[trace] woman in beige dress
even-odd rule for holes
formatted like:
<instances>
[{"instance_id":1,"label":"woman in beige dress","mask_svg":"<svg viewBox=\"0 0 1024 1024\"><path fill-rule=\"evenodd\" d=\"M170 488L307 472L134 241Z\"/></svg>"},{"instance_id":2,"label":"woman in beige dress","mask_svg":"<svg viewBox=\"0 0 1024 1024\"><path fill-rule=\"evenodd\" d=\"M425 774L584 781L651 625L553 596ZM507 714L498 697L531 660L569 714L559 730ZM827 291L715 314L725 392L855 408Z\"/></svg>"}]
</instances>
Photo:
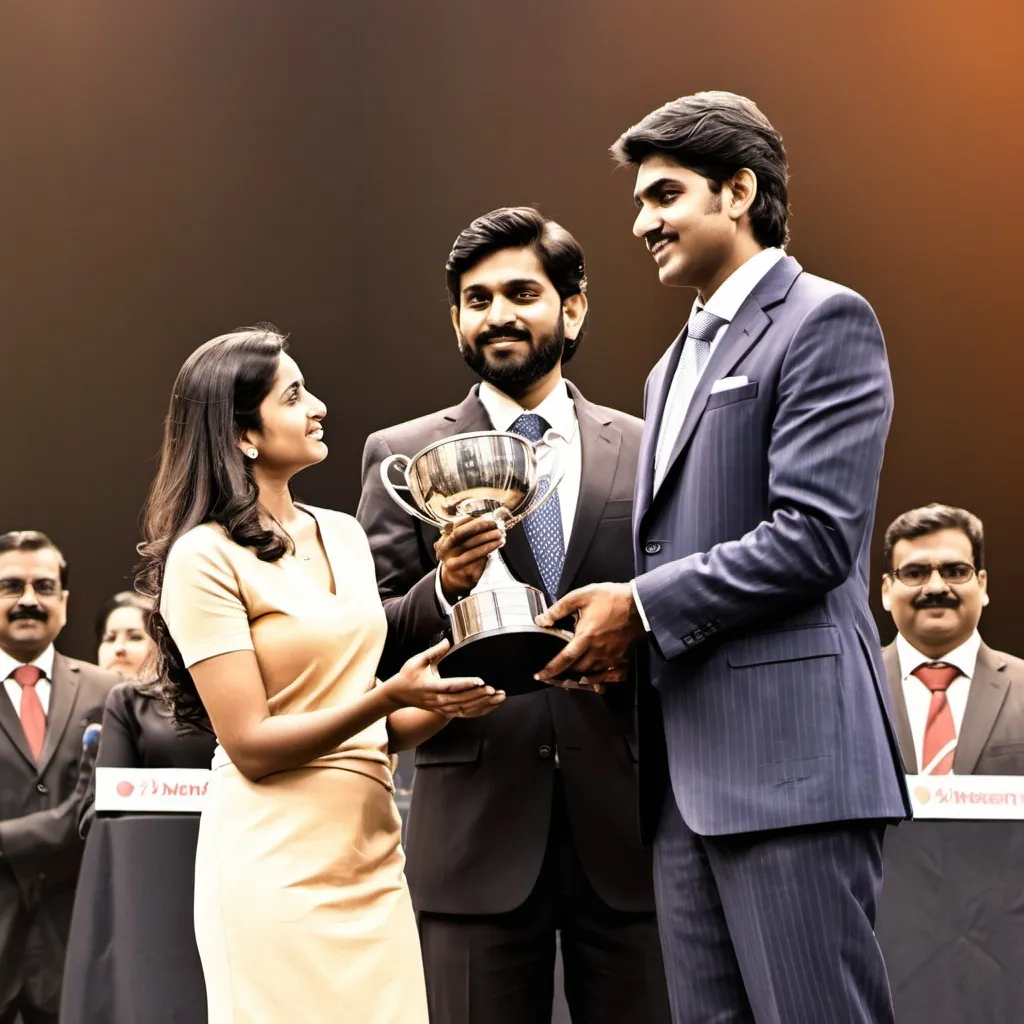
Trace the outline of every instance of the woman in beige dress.
<instances>
[{"instance_id":1,"label":"woman in beige dress","mask_svg":"<svg viewBox=\"0 0 1024 1024\"><path fill-rule=\"evenodd\" d=\"M393 799L389 752L418 744L455 716L477 716L495 709L505 696L473 678L441 680L434 665L448 646L443 643L410 660L386 682L374 678L387 631L367 540L353 517L294 503L289 482L297 471L324 460L323 403L311 394L277 330L263 326L212 339L193 353L177 376L159 466L146 510L141 582L160 603L152 625L178 722L211 722L218 740L197 851L194 924L207 987L210 1024L428 1024L418 937L403 870L399 817Z\"/></svg>"}]
</instances>

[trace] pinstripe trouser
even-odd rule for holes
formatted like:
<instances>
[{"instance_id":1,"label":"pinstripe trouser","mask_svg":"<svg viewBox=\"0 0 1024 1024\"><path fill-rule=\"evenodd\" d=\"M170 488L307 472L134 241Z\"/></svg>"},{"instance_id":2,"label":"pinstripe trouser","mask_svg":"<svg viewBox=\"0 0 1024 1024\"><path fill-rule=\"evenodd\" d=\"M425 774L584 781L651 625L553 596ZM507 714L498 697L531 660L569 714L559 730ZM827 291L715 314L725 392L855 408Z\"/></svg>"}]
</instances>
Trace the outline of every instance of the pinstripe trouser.
<instances>
[{"instance_id":1,"label":"pinstripe trouser","mask_svg":"<svg viewBox=\"0 0 1024 1024\"><path fill-rule=\"evenodd\" d=\"M839 822L821 826L714 837L700 837L686 826L670 791L655 842L655 883L659 926L674 1024L893 1024L894 1018L886 969L873 931L877 899L882 885L882 839L886 824L874 821Z\"/></svg>"}]
</instances>

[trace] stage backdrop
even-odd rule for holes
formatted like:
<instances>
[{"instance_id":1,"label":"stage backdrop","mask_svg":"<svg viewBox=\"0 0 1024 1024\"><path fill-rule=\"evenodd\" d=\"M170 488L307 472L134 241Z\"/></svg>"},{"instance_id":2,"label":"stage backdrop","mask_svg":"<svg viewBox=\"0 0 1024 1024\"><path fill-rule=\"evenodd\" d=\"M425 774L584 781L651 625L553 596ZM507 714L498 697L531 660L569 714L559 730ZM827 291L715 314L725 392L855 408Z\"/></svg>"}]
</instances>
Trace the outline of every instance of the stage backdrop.
<instances>
[{"instance_id":1,"label":"stage backdrop","mask_svg":"<svg viewBox=\"0 0 1024 1024\"><path fill-rule=\"evenodd\" d=\"M239 325L270 319L289 332L311 388L328 403L329 460L300 479L299 494L307 501L354 511L361 446L368 431L460 399L470 382L452 338L443 291L443 263L454 236L473 217L501 204L535 203L578 235L588 256L590 331L570 374L590 398L639 413L645 374L685 320L692 296L662 288L641 243L631 237L631 174L614 170L605 150L621 131L669 98L706 87L752 95L783 133L792 164L792 252L807 268L857 288L874 304L888 339L898 402L877 511L880 527L902 509L932 500L965 504L985 518L994 596L983 625L989 643L1022 654L1013 595L1024 557L1017 502L1022 439L1019 245L1024 229L1017 170L1024 160L1020 115L1024 10L1016 0L980 0L968 6L871 0L832 4L738 0L730 4L601 0L314 2L270 0L35 0L0 5L2 412L0 528L40 528L66 549L72 568L71 620L61 646L73 655L92 657L91 623L99 601L131 577L139 511L151 476L171 380L185 356L203 340Z\"/></svg>"}]
</instances>

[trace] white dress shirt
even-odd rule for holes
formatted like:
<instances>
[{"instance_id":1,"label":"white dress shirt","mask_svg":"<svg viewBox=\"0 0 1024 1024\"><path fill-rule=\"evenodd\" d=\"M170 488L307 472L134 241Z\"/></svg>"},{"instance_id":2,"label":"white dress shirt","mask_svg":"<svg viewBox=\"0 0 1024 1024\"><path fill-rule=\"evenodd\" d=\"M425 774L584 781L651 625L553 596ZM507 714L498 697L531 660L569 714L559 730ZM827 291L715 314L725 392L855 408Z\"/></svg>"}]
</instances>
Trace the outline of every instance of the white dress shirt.
<instances>
[{"instance_id":1,"label":"white dress shirt","mask_svg":"<svg viewBox=\"0 0 1024 1024\"><path fill-rule=\"evenodd\" d=\"M51 644L41 655L30 664L37 666L43 673L35 688L45 714L49 714L49 706L55 649ZM25 664L12 658L4 652L0 650L0 677L4 682L4 687L20 719L22 687L11 677L14 671Z\"/></svg>"},{"instance_id":2,"label":"white dress shirt","mask_svg":"<svg viewBox=\"0 0 1024 1024\"><path fill-rule=\"evenodd\" d=\"M915 756L919 773L926 767L922 762L924 737L932 693L924 683L912 674L919 666L940 661L955 667L962 673L947 687L946 694L953 720L957 738L959 738L981 642L981 636L976 630L963 644L939 659L928 658L916 649L899 633L896 639L896 647L899 660L903 693L912 732Z\"/></svg>"},{"instance_id":3,"label":"white dress shirt","mask_svg":"<svg viewBox=\"0 0 1024 1024\"><path fill-rule=\"evenodd\" d=\"M739 267L725 280L708 300L706 304L702 304L699 297L695 298L690 318L701 308L725 321L720 327L710 345L710 360L729 325L759 282L787 254L780 246L761 250ZM658 439L655 450L663 450L667 457L682 426L688 408L682 403L676 403L675 414L670 423L666 417L660 425ZM634 600L646 630L651 631L634 582L632 588ZM686 385L680 378L681 359L672 382L672 389ZM666 399L665 410L669 409L673 403ZM664 435L671 431L671 441Z\"/></svg>"},{"instance_id":4,"label":"white dress shirt","mask_svg":"<svg viewBox=\"0 0 1024 1024\"><path fill-rule=\"evenodd\" d=\"M560 508L564 543L568 547L578 502L582 471L582 448L575 406L566 384L562 381L535 409L527 410L491 384L484 382L479 387L478 397L488 415L494 430L506 432L521 415L532 413L539 415L558 433L569 441L568 445L558 447L558 459L564 459L565 471L556 493ZM439 571L436 580L436 592L442 610L450 614L451 607L442 595ZM553 456L547 456L541 466L542 471L552 464Z\"/></svg>"}]
</instances>

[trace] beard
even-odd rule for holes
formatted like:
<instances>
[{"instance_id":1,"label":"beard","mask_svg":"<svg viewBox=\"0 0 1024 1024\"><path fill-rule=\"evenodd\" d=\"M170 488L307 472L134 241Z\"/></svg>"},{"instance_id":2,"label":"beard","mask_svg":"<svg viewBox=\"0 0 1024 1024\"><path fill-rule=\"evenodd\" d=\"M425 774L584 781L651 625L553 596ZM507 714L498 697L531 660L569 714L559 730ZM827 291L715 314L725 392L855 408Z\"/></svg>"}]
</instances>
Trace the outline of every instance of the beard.
<instances>
[{"instance_id":1,"label":"beard","mask_svg":"<svg viewBox=\"0 0 1024 1024\"><path fill-rule=\"evenodd\" d=\"M564 314L560 310L558 320L552 333L534 342L529 332L517 329L497 329L481 332L474 346L470 346L459 332L459 349L466 363L477 376L501 390L505 385L529 385L550 373L562 360L565 344ZM528 355L518 356L493 352L487 343L490 337L506 337L520 339L532 344Z\"/></svg>"}]
</instances>

